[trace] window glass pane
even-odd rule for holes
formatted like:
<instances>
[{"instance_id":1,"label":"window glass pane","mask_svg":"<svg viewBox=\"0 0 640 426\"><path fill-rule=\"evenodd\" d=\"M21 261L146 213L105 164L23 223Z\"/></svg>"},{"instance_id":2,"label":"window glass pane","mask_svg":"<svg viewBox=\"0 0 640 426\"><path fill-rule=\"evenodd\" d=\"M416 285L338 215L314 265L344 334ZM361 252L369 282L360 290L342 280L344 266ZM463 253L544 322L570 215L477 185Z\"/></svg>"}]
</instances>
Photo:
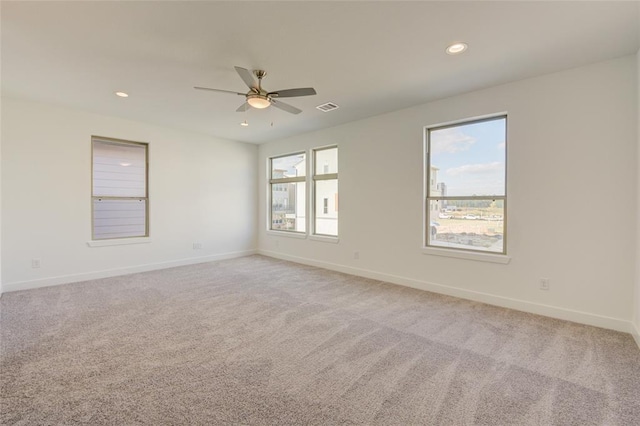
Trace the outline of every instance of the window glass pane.
<instances>
[{"instance_id":1,"label":"window glass pane","mask_svg":"<svg viewBox=\"0 0 640 426\"><path fill-rule=\"evenodd\" d=\"M323 180L315 181L315 233L323 235L338 236L338 180L332 179L330 180Z\"/></svg>"},{"instance_id":2,"label":"window glass pane","mask_svg":"<svg viewBox=\"0 0 640 426\"><path fill-rule=\"evenodd\" d=\"M99 141L93 141L93 196L141 197L146 197L146 146L135 144L123 144Z\"/></svg>"},{"instance_id":3,"label":"window glass pane","mask_svg":"<svg viewBox=\"0 0 640 426\"><path fill-rule=\"evenodd\" d=\"M305 218L306 195L305 194L306 182L291 182L293 183L271 184L271 200L272 204L271 211L271 229L301 232L305 232L306 227Z\"/></svg>"},{"instance_id":4,"label":"window glass pane","mask_svg":"<svg viewBox=\"0 0 640 426\"><path fill-rule=\"evenodd\" d=\"M305 153L300 154L296 154L284 157L273 158L271 162L271 178L273 179L306 176L306 168Z\"/></svg>"},{"instance_id":5,"label":"window glass pane","mask_svg":"<svg viewBox=\"0 0 640 426\"><path fill-rule=\"evenodd\" d=\"M338 173L338 150L335 146L334 148L319 150L315 151L315 174L317 175Z\"/></svg>"},{"instance_id":6,"label":"window glass pane","mask_svg":"<svg viewBox=\"0 0 640 426\"><path fill-rule=\"evenodd\" d=\"M93 204L93 239L97 240L101 239L131 237L142 237L146 236L146 201L142 199L119 200L101 199L94 199Z\"/></svg>"},{"instance_id":7,"label":"window glass pane","mask_svg":"<svg viewBox=\"0 0 640 426\"><path fill-rule=\"evenodd\" d=\"M430 201L431 218L427 233L428 245L435 246L485 251L503 253L504 221L504 200L497 200L487 199L485 200L464 200Z\"/></svg>"},{"instance_id":8,"label":"window glass pane","mask_svg":"<svg viewBox=\"0 0 640 426\"><path fill-rule=\"evenodd\" d=\"M506 123L506 118L502 117L494 120L484 121L429 131L430 151L430 179L429 184L430 196L462 196L505 195Z\"/></svg>"}]
</instances>

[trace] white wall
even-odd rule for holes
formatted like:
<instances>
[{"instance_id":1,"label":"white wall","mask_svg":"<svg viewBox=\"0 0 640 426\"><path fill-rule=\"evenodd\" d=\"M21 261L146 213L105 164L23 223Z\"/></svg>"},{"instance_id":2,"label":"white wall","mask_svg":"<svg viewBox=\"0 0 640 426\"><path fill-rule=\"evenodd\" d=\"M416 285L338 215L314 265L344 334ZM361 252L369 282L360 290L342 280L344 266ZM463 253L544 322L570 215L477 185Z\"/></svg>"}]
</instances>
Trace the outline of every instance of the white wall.
<instances>
[{"instance_id":1,"label":"white wall","mask_svg":"<svg viewBox=\"0 0 640 426\"><path fill-rule=\"evenodd\" d=\"M637 149L637 164L636 168L637 176L637 195L636 230L637 234L636 249L636 266L635 289L635 310L634 308L635 319L634 323L635 327L635 332L634 336L639 346L640 346L640 49L636 55L637 59L637 65L636 69L637 77L636 81L637 85L637 114L636 118L638 126L637 131L638 144ZM639 15L640 13L640 3L639 5Z\"/></svg>"},{"instance_id":2,"label":"white wall","mask_svg":"<svg viewBox=\"0 0 640 426\"><path fill-rule=\"evenodd\" d=\"M1 209L2 203L2 166L1 168L2 160L2 153L1 155L2 147L2 122L1 118L2 112L1 101L0 104L0 298L3 292L3 288L2 267L1 268L2 262L2 251L1 249L2 245L1 240L2 242L2 231L1 233L2 225L1 227L2 219L2 207ZM0 70L1 68L1 52L0 55ZM2 8L0 6L0 18L1 16L1 12ZM0 80L0 88L1 86L1 78Z\"/></svg>"},{"instance_id":3,"label":"white wall","mask_svg":"<svg viewBox=\"0 0 640 426\"><path fill-rule=\"evenodd\" d=\"M628 331L631 323L636 240L637 207L635 203L637 158L636 55L470 93L260 146L259 153L259 248L262 253L408 285L591 324ZM423 126L507 111L508 115L508 250L512 261L506 265L422 254L423 224ZM314 240L288 238L266 233L266 160L269 156L335 143L339 144L340 240L336 245ZM551 291L539 290L540 277L551 278ZM359 251L360 260L354 259L354 251Z\"/></svg>"},{"instance_id":4,"label":"white wall","mask_svg":"<svg viewBox=\"0 0 640 426\"><path fill-rule=\"evenodd\" d=\"M3 282L5 291L201 261L250 252L256 248L256 177L257 146L216 139L207 136L47 105L12 99L2 98L2 246ZM101 247L90 247L86 244L91 238L91 135L102 136L149 143L150 243ZM31 268L33 258L41 259L41 269ZM193 250L193 243L202 243L202 250Z\"/></svg>"},{"instance_id":5,"label":"white wall","mask_svg":"<svg viewBox=\"0 0 640 426\"><path fill-rule=\"evenodd\" d=\"M1 263L2 265L2 253L1 249L2 245L2 225L1 227L2 221L2 124L1 126L2 120L1 118L2 114L2 102L0 102L0 297L2 296L3 290L3 284L2 286L3 281L2 270Z\"/></svg>"}]
</instances>

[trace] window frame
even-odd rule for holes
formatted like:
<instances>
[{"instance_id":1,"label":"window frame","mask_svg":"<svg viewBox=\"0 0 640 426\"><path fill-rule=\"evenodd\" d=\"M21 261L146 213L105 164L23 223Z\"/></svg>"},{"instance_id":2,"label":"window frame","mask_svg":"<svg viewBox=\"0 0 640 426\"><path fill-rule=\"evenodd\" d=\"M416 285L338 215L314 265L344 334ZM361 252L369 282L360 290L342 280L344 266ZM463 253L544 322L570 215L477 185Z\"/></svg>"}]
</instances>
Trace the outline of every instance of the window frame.
<instances>
[{"instance_id":1,"label":"window frame","mask_svg":"<svg viewBox=\"0 0 640 426\"><path fill-rule=\"evenodd\" d=\"M423 183L425 187L423 193L423 249L432 254L447 255L444 253L449 253L454 257L465 258L464 254L469 254L472 260L486 260L503 258L507 259L507 252L508 207L507 203L508 183L508 116L506 112L493 114L474 118L469 118L446 123L428 126L424 127L424 160L425 167L423 175ZM504 185L504 195L460 196L432 196L431 152L431 144L430 135L432 131L498 120L505 119L505 143L504 154L505 162ZM491 201L502 200L503 204L503 224L502 251L475 250L470 248L450 247L430 244L431 221L437 219L431 217L434 213L431 208L431 201L458 201L460 200L493 200ZM502 263L502 261L496 260L497 262Z\"/></svg>"},{"instance_id":2,"label":"window frame","mask_svg":"<svg viewBox=\"0 0 640 426\"><path fill-rule=\"evenodd\" d=\"M325 238L339 238L339 225L337 235L318 233L316 229L317 215L316 194L316 182L326 180L336 180L336 183L339 187L339 166L338 168L338 172L334 173L327 173L317 174L316 170L317 168L317 152L327 150L336 149L337 156L339 159L339 150L338 145L329 145L327 146L318 147L312 149L312 153L313 161L311 165L312 169L311 187L312 185L311 209L313 213L313 233L310 235ZM336 219L336 221L339 221L339 213Z\"/></svg>"},{"instance_id":3,"label":"window frame","mask_svg":"<svg viewBox=\"0 0 640 426\"><path fill-rule=\"evenodd\" d=\"M305 227L304 231L299 231L273 228L273 185L292 183L304 183L305 191L305 198L308 198L307 178L308 176L308 161L305 165L305 175L287 178L273 178L273 160L281 158L290 157L298 155L304 155L304 161L307 161L307 151L298 151L290 153L268 157L268 212L269 210L267 229L270 232L281 232L299 236L302 235L306 236L308 229L308 222L306 219L308 216L306 202L305 203Z\"/></svg>"},{"instance_id":4,"label":"window frame","mask_svg":"<svg viewBox=\"0 0 640 426\"><path fill-rule=\"evenodd\" d=\"M132 141L102 136L92 135L91 138L91 242L96 243L102 242L117 242L118 240L147 239L150 234L150 228L149 219L150 215L149 194L149 143L145 142ZM117 145L128 145L143 146L145 149L145 193L144 197L102 196L98 196L94 195L94 164L95 160L94 153L95 142L111 143ZM109 238L95 238L95 220L94 203L96 199L117 200L145 200L145 235L125 236L121 236Z\"/></svg>"}]
</instances>

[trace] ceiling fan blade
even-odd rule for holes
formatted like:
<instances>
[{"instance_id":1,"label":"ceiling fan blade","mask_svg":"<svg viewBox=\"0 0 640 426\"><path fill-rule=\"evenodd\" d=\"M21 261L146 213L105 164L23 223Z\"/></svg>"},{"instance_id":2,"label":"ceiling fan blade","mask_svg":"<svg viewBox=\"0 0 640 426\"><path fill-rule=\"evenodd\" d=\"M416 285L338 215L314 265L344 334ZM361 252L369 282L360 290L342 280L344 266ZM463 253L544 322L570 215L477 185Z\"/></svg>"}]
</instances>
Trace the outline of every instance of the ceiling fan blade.
<instances>
[{"instance_id":1,"label":"ceiling fan blade","mask_svg":"<svg viewBox=\"0 0 640 426\"><path fill-rule=\"evenodd\" d=\"M247 69L236 66L235 65L235 69L239 75L248 87L253 89L257 87L256 81L253 77L251 72Z\"/></svg>"},{"instance_id":2,"label":"ceiling fan blade","mask_svg":"<svg viewBox=\"0 0 640 426\"><path fill-rule=\"evenodd\" d=\"M236 109L236 112L243 112L247 111L250 107L250 105L249 104L245 102L241 106Z\"/></svg>"},{"instance_id":3,"label":"ceiling fan blade","mask_svg":"<svg viewBox=\"0 0 640 426\"><path fill-rule=\"evenodd\" d=\"M269 96L281 98L290 97L298 97L303 96L316 95L316 92L314 88L308 87L310 88L302 88L288 89L270 92L268 95Z\"/></svg>"},{"instance_id":4,"label":"ceiling fan blade","mask_svg":"<svg viewBox=\"0 0 640 426\"><path fill-rule=\"evenodd\" d=\"M197 85L194 89L211 91L227 93L230 93L238 95L246 96L246 94L244 93L235 92L226 90L210 88L202 87L197 87Z\"/></svg>"},{"instance_id":5,"label":"ceiling fan blade","mask_svg":"<svg viewBox=\"0 0 640 426\"><path fill-rule=\"evenodd\" d=\"M290 113L294 114L298 114L303 111L291 105L272 99L271 104L275 107Z\"/></svg>"}]
</instances>

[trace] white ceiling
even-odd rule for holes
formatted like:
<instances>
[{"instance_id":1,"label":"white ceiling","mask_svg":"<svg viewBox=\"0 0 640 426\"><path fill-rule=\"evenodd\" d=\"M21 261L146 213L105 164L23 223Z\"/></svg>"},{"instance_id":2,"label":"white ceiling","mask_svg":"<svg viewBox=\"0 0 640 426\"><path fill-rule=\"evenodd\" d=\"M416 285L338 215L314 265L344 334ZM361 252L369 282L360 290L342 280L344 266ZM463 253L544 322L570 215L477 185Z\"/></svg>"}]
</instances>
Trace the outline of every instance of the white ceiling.
<instances>
[{"instance_id":1,"label":"white ceiling","mask_svg":"<svg viewBox=\"0 0 640 426\"><path fill-rule=\"evenodd\" d=\"M1 2L2 95L64 105L93 112L200 132L232 140L260 143L408 107L444 97L637 52L640 46L640 2L563 2L326 2L159 2ZM241 96L193 90L196 85L242 92L248 90L233 68L237 66L268 71L264 86L269 90L312 86L318 91L316 96L286 99L304 112L295 116L274 108L237 113L236 108L244 101ZM444 48L453 41L467 41L469 50L461 56L447 56ZM324 102L336 102L341 108L327 114L314 108ZM115 97L117 89L131 93L127 100ZM246 117L250 127L238 126Z\"/></svg>"}]
</instances>

